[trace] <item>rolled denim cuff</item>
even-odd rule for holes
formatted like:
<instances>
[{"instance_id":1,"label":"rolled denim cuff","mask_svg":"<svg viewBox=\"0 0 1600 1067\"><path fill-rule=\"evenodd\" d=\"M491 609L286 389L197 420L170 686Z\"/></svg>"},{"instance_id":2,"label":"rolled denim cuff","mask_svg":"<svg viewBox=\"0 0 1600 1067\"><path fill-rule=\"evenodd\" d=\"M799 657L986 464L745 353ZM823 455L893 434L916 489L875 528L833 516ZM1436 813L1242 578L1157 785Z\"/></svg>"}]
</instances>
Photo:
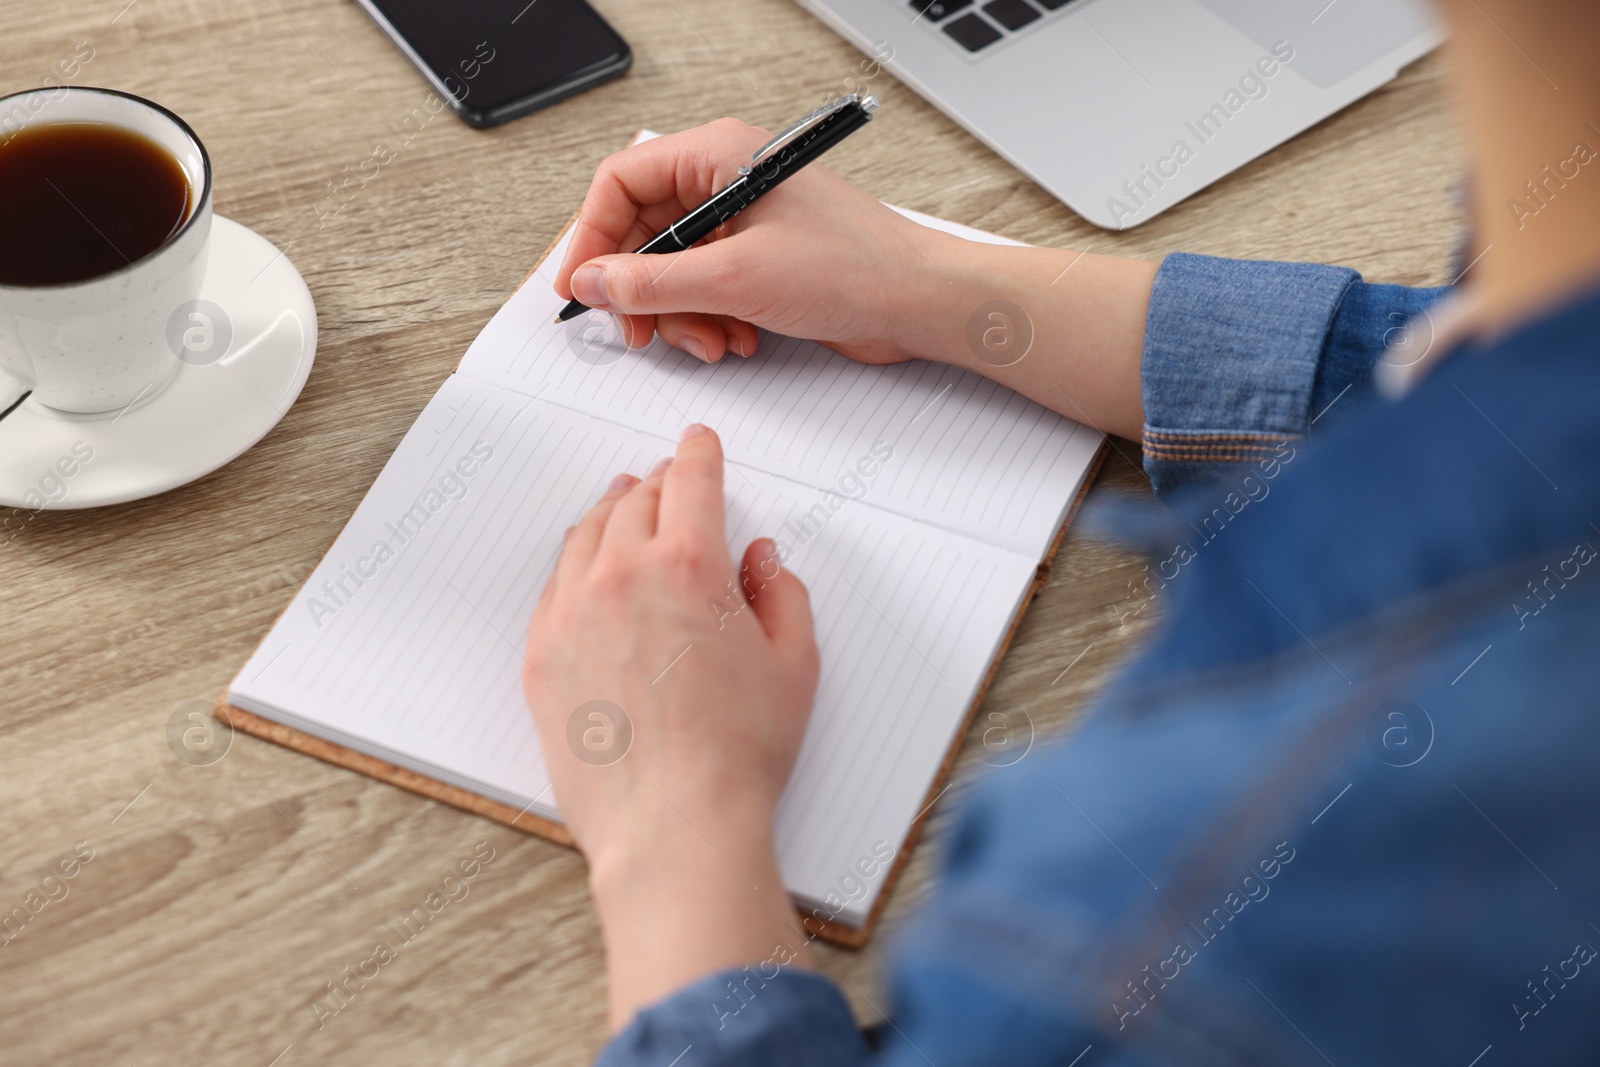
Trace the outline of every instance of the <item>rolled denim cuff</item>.
<instances>
[{"instance_id":1,"label":"rolled denim cuff","mask_svg":"<svg viewBox=\"0 0 1600 1067\"><path fill-rule=\"evenodd\" d=\"M786 969L767 979L760 976L760 968L748 967L707 976L640 1012L601 1052L595 1067L664 1067L679 1060L699 1066L760 1064L764 1067L809 1067L822 1064L847 1066L866 1063L871 1052L841 992L831 981L812 971Z\"/></svg>"},{"instance_id":2,"label":"rolled denim cuff","mask_svg":"<svg viewBox=\"0 0 1600 1067\"><path fill-rule=\"evenodd\" d=\"M1435 346L1435 323L1428 309L1451 290L1447 288L1419 288L1362 282L1351 286L1340 306L1325 349L1311 400L1311 420L1318 432L1377 397L1378 364L1385 360L1400 368L1415 362Z\"/></svg>"},{"instance_id":3,"label":"rolled denim cuff","mask_svg":"<svg viewBox=\"0 0 1600 1067\"><path fill-rule=\"evenodd\" d=\"M1275 456L1284 444L1304 436L1313 416L1311 406L1324 350L1343 299L1361 277L1351 269L1309 264L1243 261L1174 253L1160 266L1152 294L1142 361L1145 469L1158 493L1223 476L1237 464L1261 462Z\"/></svg>"}]
</instances>

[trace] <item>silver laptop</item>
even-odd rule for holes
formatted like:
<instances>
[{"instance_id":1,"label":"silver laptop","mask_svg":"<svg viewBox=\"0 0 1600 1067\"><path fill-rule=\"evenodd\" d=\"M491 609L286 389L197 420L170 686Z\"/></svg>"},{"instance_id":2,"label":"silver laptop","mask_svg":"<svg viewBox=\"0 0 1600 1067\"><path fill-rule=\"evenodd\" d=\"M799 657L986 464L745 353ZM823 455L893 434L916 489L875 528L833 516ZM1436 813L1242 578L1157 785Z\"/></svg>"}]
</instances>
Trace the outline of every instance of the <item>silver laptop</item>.
<instances>
[{"instance_id":1,"label":"silver laptop","mask_svg":"<svg viewBox=\"0 0 1600 1067\"><path fill-rule=\"evenodd\" d=\"M811 12L1088 220L1113 230L1135 227L1380 86L1440 42L1443 33L1423 0L798 0Z\"/></svg>"}]
</instances>

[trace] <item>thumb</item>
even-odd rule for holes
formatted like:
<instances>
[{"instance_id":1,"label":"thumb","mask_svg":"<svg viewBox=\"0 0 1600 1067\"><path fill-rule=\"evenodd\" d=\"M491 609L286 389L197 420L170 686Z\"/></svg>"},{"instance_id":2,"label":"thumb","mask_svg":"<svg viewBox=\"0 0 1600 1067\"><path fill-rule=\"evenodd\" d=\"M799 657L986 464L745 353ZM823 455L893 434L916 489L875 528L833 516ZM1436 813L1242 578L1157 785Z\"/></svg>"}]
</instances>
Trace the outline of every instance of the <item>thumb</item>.
<instances>
[{"instance_id":1,"label":"thumb","mask_svg":"<svg viewBox=\"0 0 1600 1067\"><path fill-rule=\"evenodd\" d=\"M741 272L733 261L738 252L725 247L724 240L673 254L616 254L598 257L576 268L570 282L574 298L594 309L637 315L695 312L740 317L749 272Z\"/></svg>"},{"instance_id":2,"label":"thumb","mask_svg":"<svg viewBox=\"0 0 1600 1067\"><path fill-rule=\"evenodd\" d=\"M779 562L776 546L770 538L761 538L751 544L746 551L741 569L741 583L751 602L752 608L771 641L785 658L804 665L815 676L818 653L814 625L808 591L802 581Z\"/></svg>"}]
</instances>

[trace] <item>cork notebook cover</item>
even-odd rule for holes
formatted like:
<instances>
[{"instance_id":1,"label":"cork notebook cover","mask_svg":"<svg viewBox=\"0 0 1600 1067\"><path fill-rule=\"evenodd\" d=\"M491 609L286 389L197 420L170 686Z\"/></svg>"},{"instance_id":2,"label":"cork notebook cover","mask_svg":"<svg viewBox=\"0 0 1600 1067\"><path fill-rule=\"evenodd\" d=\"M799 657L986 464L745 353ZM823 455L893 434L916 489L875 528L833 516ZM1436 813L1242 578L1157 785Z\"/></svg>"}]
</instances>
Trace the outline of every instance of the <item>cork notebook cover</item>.
<instances>
[{"instance_id":1,"label":"cork notebook cover","mask_svg":"<svg viewBox=\"0 0 1600 1067\"><path fill-rule=\"evenodd\" d=\"M837 944L857 946L867 941L1005 651L1104 455L1105 438L967 371L919 361L878 367L856 364L814 343L768 334L752 357L706 364L659 341L632 352L606 333L609 316L557 326L552 281L570 226L478 337L407 434L339 536L219 702L216 714L235 728L569 846L519 684L527 618L570 526L618 469L640 474L674 448L679 428L696 420L718 428L727 457L728 536L736 551L756 536L773 536L811 592L824 665L811 725L778 815L779 859L808 931ZM913 218L973 240L1005 240L922 215Z\"/></svg>"}]
</instances>

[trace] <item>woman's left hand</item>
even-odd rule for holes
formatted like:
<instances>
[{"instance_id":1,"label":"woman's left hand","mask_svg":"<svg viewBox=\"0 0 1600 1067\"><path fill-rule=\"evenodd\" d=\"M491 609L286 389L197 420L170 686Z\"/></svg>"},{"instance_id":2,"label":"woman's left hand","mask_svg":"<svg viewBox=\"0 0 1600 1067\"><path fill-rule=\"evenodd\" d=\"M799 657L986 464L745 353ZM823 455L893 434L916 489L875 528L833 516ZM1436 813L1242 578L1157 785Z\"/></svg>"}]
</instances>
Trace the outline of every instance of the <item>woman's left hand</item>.
<instances>
[{"instance_id":1,"label":"woman's left hand","mask_svg":"<svg viewBox=\"0 0 1600 1067\"><path fill-rule=\"evenodd\" d=\"M803 738L818 675L818 655L807 592L798 578L782 567L768 538L752 543L737 570L726 545L722 447L712 430L691 425L672 458L642 481L623 475L572 530L531 620L523 683L564 820L589 861L591 884L604 924L612 974L613 1022L621 1026L639 1006L717 968L767 961L781 939L796 959L805 951L773 852L773 816Z\"/></svg>"}]
</instances>

